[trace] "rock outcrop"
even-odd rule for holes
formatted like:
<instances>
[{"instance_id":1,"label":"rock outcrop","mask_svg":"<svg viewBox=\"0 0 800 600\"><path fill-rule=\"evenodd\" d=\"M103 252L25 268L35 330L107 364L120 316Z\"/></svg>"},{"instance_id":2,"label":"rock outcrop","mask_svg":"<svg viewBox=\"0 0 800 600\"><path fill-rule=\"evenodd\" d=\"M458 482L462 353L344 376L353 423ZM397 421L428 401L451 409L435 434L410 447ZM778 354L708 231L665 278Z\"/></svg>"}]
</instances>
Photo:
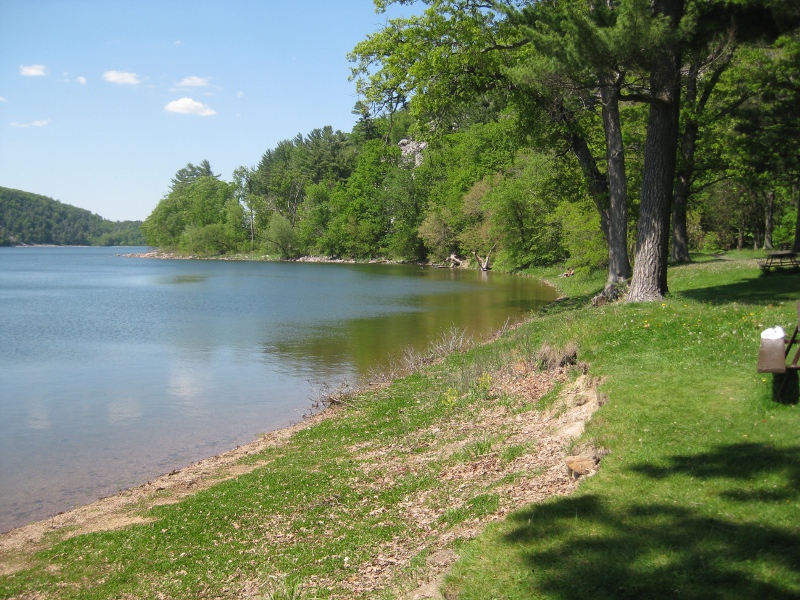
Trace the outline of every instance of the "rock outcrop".
<instances>
[{"instance_id":1,"label":"rock outcrop","mask_svg":"<svg viewBox=\"0 0 800 600\"><path fill-rule=\"evenodd\" d=\"M423 158L422 152L427 148L427 142L417 141L409 139L403 139L397 142L403 157L414 161L415 168L421 165Z\"/></svg>"}]
</instances>

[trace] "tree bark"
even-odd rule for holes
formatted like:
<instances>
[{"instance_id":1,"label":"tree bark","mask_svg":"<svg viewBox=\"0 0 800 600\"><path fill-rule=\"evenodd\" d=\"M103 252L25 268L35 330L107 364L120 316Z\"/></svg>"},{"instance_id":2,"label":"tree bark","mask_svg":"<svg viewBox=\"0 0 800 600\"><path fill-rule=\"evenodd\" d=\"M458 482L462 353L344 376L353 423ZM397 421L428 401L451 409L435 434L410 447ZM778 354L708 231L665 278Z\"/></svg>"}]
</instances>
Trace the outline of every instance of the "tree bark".
<instances>
[{"instance_id":1,"label":"tree bark","mask_svg":"<svg viewBox=\"0 0 800 600\"><path fill-rule=\"evenodd\" d=\"M630 264L627 248L628 200L624 150L619 112L619 80L613 81L610 76L608 81L603 81L600 89L606 146L609 200L607 237L609 257L608 277L605 288L605 295L613 294L613 289L616 284L625 283L630 276Z\"/></svg>"},{"instance_id":2,"label":"tree bark","mask_svg":"<svg viewBox=\"0 0 800 600\"><path fill-rule=\"evenodd\" d=\"M601 173L584 137L572 131L567 139L589 185L589 191L600 217L602 231L608 247L608 276L602 295L609 299L616 299L619 292L616 285L627 281L630 276L630 263L627 246L627 183L618 107L618 95L618 88L609 97L611 107L609 111L605 101L603 108L604 126L607 142L608 178ZM614 194L610 191L612 176L613 180ZM605 126L607 120L611 124L610 128Z\"/></svg>"},{"instance_id":3,"label":"tree bark","mask_svg":"<svg viewBox=\"0 0 800 600\"><path fill-rule=\"evenodd\" d=\"M792 187L792 193L797 209L793 247L793 252L800 252L800 186L797 181Z\"/></svg>"},{"instance_id":4,"label":"tree bark","mask_svg":"<svg viewBox=\"0 0 800 600\"><path fill-rule=\"evenodd\" d=\"M606 240L608 240L609 230L608 200L609 194L607 179L602 175L590 150L585 137L574 132L570 132L567 140L589 185L589 192L600 216L601 224L601 229Z\"/></svg>"},{"instance_id":5,"label":"tree bark","mask_svg":"<svg viewBox=\"0 0 800 600\"><path fill-rule=\"evenodd\" d=\"M695 152L700 128L699 121L716 86L732 61L736 45L735 29L733 27L724 40L702 60L698 59L692 61L687 71L685 101L683 109L685 124L680 146L680 152L673 198L672 219L672 240L671 261L676 262L691 262L686 220L688 203L695 170ZM701 69L708 65L713 65L708 76L704 77L702 86L698 86Z\"/></svg>"},{"instance_id":6,"label":"tree bark","mask_svg":"<svg viewBox=\"0 0 800 600\"><path fill-rule=\"evenodd\" d=\"M745 230L745 223L744 216L741 216L740 219L738 229L737 250L741 250L744 248Z\"/></svg>"},{"instance_id":7,"label":"tree bark","mask_svg":"<svg viewBox=\"0 0 800 600\"><path fill-rule=\"evenodd\" d=\"M688 246L687 219L687 207L694 170L694 156L699 128L696 114L691 114L686 116L686 121L680 147L680 162L678 166L673 198L672 215L672 237L671 258L672 262L691 262ZM686 103L692 110L697 100L697 80L699 72L699 64L695 62L690 66L687 77L686 90Z\"/></svg>"},{"instance_id":8,"label":"tree bark","mask_svg":"<svg viewBox=\"0 0 800 600\"><path fill-rule=\"evenodd\" d=\"M636 256L632 282L627 298L628 302L660 300L668 290L667 278L670 208L673 191L679 124L681 55L679 41L673 38L653 58L650 77L651 95L656 98L650 105L644 153L644 165L640 200L641 204L638 228ZM654 0L654 14L669 16L673 30L677 29L683 10L683 0Z\"/></svg>"},{"instance_id":9,"label":"tree bark","mask_svg":"<svg viewBox=\"0 0 800 600\"><path fill-rule=\"evenodd\" d=\"M765 216L764 239L764 243L763 250L769 250L773 249L772 235L774 227L774 219L775 191L770 191L765 196Z\"/></svg>"}]
</instances>

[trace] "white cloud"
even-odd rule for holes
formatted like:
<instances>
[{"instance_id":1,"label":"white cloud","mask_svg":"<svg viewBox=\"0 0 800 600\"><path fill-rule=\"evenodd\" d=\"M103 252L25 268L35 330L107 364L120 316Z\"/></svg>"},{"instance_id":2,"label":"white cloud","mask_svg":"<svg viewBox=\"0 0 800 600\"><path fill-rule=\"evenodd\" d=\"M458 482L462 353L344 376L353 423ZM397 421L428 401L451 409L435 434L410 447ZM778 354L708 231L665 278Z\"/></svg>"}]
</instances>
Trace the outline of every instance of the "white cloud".
<instances>
[{"instance_id":1,"label":"white cloud","mask_svg":"<svg viewBox=\"0 0 800 600\"><path fill-rule=\"evenodd\" d=\"M7 102L7 99L4 97L0 96L0 102Z\"/></svg>"},{"instance_id":2,"label":"white cloud","mask_svg":"<svg viewBox=\"0 0 800 600\"><path fill-rule=\"evenodd\" d=\"M28 123L11 122L10 125L14 127L26 128L29 127L41 127L45 126L49 124L49 120L38 120Z\"/></svg>"},{"instance_id":3,"label":"white cloud","mask_svg":"<svg viewBox=\"0 0 800 600\"><path fill-rule=\"evenodd\" d=\"M111 70L103 73L103 79L108 82L123 85L137 85L143 81L138 74L129 72Z\"/></svg>"},{"instance_id":4,"label":"white cloud","mask_svg":"<svg viewBox=\"0 0 800 600\"><path fill-rule=\"evenodd\" d=\"M184 42L181 40L175 40L172 45L179 46L183 45Z\"/></svg>"},{"instance_id":5,"label":"white cloud","mask_svg":"<svg viewBox=\"0 0 800 600\"><path fill-rule=\"evenodd\" d=\"M183 114L192 114L202 116L211 116L216 114L216 111L201 103L190 98L185 97L178 100L172 101L163 108L168 112Z\"/></svg>"},{"instance_id":6,"label":"white cloud","mask_svg":"<svg viewBox=\"0 0 800 600\"><path fill-rule=\"evenodd\" d=\"M185 78L176 84L177 87L202 87L210 85L210 77L203 78L196 76L190 76Z\"/></svg>"},{"instance_id":7,"label":"white cloud","mask_svg":"<svg viewBox=\"0 0 800 600\"><path fill-rule=\"evenodd\" d=\"M243 96L245 95L243 91L238 91L236 95L237 98L245 97Z\"/></svg>"},{"instance_id":8,"label":"white cloud","mask_svg":"<svg viewBox=\"0 0 800 600\"><path fill-rule=\"evenodd\" d=\"M36 64L34 65L20 65L19 69L22 76L45 76L47 73L47 68L43 65Z\"/></svg>"},{"instance_id":9,"label":"white cloud","mask_svg":"<svg viewBox=\"0 0 800 600\"><path fill-rule=\"evenodd\" d=\"M86 77L82 76L80 76L76 78L76 80L77 82L82 85L86 85L87 81Z\"/></svg>"}]
</instances>

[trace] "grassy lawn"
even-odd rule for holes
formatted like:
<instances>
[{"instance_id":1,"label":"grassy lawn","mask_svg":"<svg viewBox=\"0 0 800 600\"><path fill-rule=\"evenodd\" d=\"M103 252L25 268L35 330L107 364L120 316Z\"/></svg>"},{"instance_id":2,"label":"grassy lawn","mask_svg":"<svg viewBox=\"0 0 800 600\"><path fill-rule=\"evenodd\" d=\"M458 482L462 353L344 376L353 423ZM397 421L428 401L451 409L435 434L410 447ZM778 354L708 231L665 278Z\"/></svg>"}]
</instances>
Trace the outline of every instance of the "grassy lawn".
<instances>
[{"instance_id":1,"label":"grassy lawn","mask_svg":"<svg viewBox=\"0 0 800 600\"><path fill-rule=\"evenodd\" d=\"M662 303L590 307L589 300L602 286L602 278L557 279L555 270L534 274L552 279L568 296L492 343L448 356L444 361L361 395L340 398L332 416L304 429L285 442L242 460L257 468L174 503L129 509L149 522L63 539L57 533L34 554L22 549L0 557L0 598L406 598L429 578L435 561L452 566L442 588L445 598L800 598L800 407L771 401L771 377L755 373L759 332L776 324L793 330L800 291L800 274L776 273L763 277L750 256L700 257L695 264L670 269L670 296ZM540 348L574 348L609 400L593 417L582 439L608 450L598 473L576 485L565 473L558 439L545 436L548 424L561 417L552 401L579 373L577 367L542 371ZM528 369L513 376L530 393L513 393L499 383L519 364ZM560 495L533 504L547 493Z\"/></svg>"},{"instance_id":2,"label":"grassy lawn","mask_svg":"<svg viewBox=\"0 0 800 600\"><path fill-rule=\"evenodd\" d=\"M596 415L586 434L611 451L598 474L582 484L575 494L522 509L492 527L462 550L462 558L449 575L445 588L446 598L800 598L800 408L771 401L771 376L755 373L759 331L778 324L791 332L795 325L800 294L800 275L787 273L762 276L751 261L702 257L702 262L670 269L670 295L663 303L607 306L595 310L580 305L530 322L529 333L538 340L574 339L579 342L581 359L590 362L592 374L606 377L603 389L611 399ZM576 296L586 291L578 280L570 283Z\"/></svg>"}]
</instances>

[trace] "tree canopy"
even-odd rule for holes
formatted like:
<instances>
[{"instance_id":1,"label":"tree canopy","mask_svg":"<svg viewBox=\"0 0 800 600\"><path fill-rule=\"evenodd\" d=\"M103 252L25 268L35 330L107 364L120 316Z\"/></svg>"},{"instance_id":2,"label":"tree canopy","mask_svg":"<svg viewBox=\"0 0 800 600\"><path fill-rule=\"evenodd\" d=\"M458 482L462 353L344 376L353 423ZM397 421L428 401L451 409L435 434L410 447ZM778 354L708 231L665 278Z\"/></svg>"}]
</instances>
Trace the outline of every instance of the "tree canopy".
<instances>
[{"instance_id":1,"label":"tree canopy","mask_svg":"<svg viewBox=\"0 0 800 600\"><path fill-rule=\"evenodd\" d=\"M389 20L384 27L357 44L349 56L358 97L354 111L360 118L350 133L324 126L269 147L255 167L239 167L228 184L204 161L178 171L167 194L142 226L151 244L191 252L259 251L287 258L306 255L462 263L473 257L509 271L558 262L577 269L606 269L608 277L605 293L613 298L629 283L628 300L654 300L666 293L668 260L690 260L691 249L797 242L800 179L797 155L800 6L788 0L504 0L425 0L415 16ZM393 3L415 4L410 0L375 0L379 13Z\"/></svg>"}]
</instances>

